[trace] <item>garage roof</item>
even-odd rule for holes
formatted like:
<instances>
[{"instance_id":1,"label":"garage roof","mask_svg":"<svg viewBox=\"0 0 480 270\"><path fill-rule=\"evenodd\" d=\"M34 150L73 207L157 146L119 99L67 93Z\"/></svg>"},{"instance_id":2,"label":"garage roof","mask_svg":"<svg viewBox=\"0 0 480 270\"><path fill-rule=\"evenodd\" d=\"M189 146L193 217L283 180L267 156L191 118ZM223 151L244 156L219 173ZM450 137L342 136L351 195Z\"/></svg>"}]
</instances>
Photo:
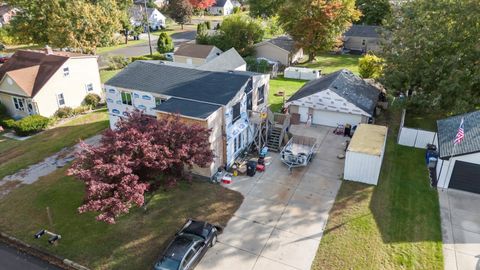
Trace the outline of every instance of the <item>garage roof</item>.
<instances>
[{"instance_id":1,"label":"garage roof","mask_svg":"<svg viewBox=\"0 0 480 270\"><path fill-rule=\"evenodd\" d=\"M480 111L465 113L467 114L458 115L443 119L437 121L438 141L439 158L447 158L451 156L454 146L454 142L462 117L464 120L464 140L456 146L453 156L463 155L478 152L480 152Z\"/></svg>"},{"instance_id":2,"label":"garage roof","mask_svg":"<svg viewBox=\"0 0 480 270\"><path fill-rule=\"evenodd\" d=\"M326 90L329 90L334 92L359 108L371 115L374 115L374 111L377 103L380 92L380 90L371 85L361 78L357 76L347 69L343 69L327 75L315 80L313 80L307 83L291 97L289 98L287 102L300 99Z\"/></svg>"},{"instance_id":3,"label":"garage roof","mask_svg":"<svg viewBox=\"0 0 480 270\"><path fill-rule=\"evenodd\" d=\"M348 151L356 152L361 153L372 155L381 156L384 147L385 141L387 134L387 127L383 126L367 124L360 124L355 131L354 135L348 147Z\"/></svg>"}]
</instances>

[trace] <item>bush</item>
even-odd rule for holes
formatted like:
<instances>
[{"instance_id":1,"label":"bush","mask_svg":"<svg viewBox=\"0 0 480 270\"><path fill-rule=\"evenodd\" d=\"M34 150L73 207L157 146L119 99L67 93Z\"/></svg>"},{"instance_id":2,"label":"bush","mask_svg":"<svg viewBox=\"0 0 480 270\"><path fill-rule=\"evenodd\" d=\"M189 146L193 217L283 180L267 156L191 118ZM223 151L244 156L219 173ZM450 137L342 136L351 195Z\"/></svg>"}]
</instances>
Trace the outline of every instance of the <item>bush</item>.
<instances>
[{"instance_id":1,"label":"bush","mask_svg":"<svg viewBox=\"0 0 480 270\"><path fill-rule=\"evenodd\" d=\"M90 108L94 108L97 107L101 100L101 97L98 95L94 93L89 93L84 99L83 104L90 107Z\"/></svg>"},{"instance_id":2,"label":"bush","mask_svg":"<svg viewBox=\"0 0 480 270\"><path fill-rule=\"evenodd\" d=\"M207 20L207 21L204 22L204 24L208 30L211 30L211 22Z\"/></svg>"},{"instance_id":3,"label":"bush","mask_svg":"<svg viewBox=\"0 0 480 270\"><path fill-rule=\"evenodd\" d=\"M61 107L56 111L54 115L59 118L66 118L70 117L74 115L73 110L71 107Z\"/></svg>"},{"instance_id":4,"label":"bush","mask_svg":"<svg viewBox=\"0 0 480 270\"><path fill-rule=\"evenodd\" d=\"M130 62L129 58L123 56L117 55L118 56L113 56L109 57L108 64L109 62L108 66L110 70L115 70L122 69L127 66Z\"/></svg>"},{"instance_id":5,"label":"bush","mask_svg":"<svg viewBox=\"0 0 480 270\"><path fill-rule=\"evenodd\" d=\"M237 14L241 12L241 8L237 6L233 8L233 14Z\"/></svg>"},{"instance_id":6,"label":"bush","mask_svg":"<svg viewBox=\"0 0 480 270\"><path fill-rule=\"evenodd\" d=\"M15 120L10 118L4 118L6 119L1 119L0 121L0 125L7 129L13 129L13 128L15 124Z\"/></svg>"},{"instance_id":7,"label":"bush","mask_svg":"<svg viewBox=\"0 0 480 270\"><path fill-rule=\"evenodd\" d=\"M132 57L132 62L139 60L166 60L164 54L155 54L151 55L153 56L147 55Z\"/></svg>"},{"instance_id":8,"label":"bush","mask_svg":"<svg viewBox=\"0 0 480 270\"><path fill-rule=\"evenodd\" d=\"M380 78L383 74L384 59L383 61L383 59L372 54L366 54L365 56L359 59L359 72L361 77L364 78L371 78L376 79Z\"/></svg>"},{"instance_id":9,"label":"bush","mask_svg":"<svg viewBox=\"0 0 480 270\"><path fill-rule=\"evenodd\" d=\"M167 32L163 32L161 33L160 34L157 43L157 51L160 53L164 53L171 52L174 50L174 46L173 41L169 34L165 33Z\"/></svg>"},{"instance_id":10,"label":"bush","mask_svg":"<svg viewBox=\"0 0 480 270\"><path fill-rule=\"evenodd\" d=\"M80 106L73 109L73 115L77 115L82 114L90 110L91 106L87 105L89 106ZM98 106L98 103L97 104Z\"/></svg>"},{"instance_id":11,"label":"bush","mask_svg":"<svg viewBox=\"0 0 480 270\"><path fill-rule=\"evenodd\" d=\"M7 108L1 103L0 104L0 117L4 116L4 117L8 116Z\"/></svg>"},{"instance_id":12,"label":"bush","mask_svg":"<svg viewBox=\"0 0 480 270\"><path fill-rule=\"evenodd\" d=\"M50 121L50 119L39 115L32 115L15 122L13 126L13 128L16 134L20 136L26 136L39 132L43 130L49 125Z\"/></svg>"}]
</instances>

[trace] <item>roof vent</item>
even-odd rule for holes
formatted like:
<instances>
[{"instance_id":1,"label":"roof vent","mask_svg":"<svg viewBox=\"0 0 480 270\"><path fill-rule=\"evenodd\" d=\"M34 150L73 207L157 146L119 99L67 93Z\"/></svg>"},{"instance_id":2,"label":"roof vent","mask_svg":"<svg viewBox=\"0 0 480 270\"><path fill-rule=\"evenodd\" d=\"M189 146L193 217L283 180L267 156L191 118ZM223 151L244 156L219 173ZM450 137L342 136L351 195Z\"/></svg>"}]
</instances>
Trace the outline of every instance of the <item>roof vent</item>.
<instances>
[{"instance_id":1,"label":"roof vent","mask_svg":"<svg viewBox=\"0 0 480 270\"><path fill-rule=\"evenodd\" d=\"M52 55L53 53L53 51L51 47L47 45L46 45L44 49L46 54L48 55Z\"/></svg>"}]
</instances>

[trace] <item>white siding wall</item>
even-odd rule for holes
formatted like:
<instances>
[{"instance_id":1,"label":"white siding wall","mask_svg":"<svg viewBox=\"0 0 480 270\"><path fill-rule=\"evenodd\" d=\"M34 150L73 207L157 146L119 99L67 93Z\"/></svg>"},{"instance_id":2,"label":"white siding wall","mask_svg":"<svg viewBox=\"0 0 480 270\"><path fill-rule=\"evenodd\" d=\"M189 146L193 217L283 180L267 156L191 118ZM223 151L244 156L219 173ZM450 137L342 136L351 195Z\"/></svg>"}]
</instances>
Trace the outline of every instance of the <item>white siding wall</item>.
<instances>
[{"instance_id":1,"label":"white siding wall","mask_svg":"<svg viewBox=\"0 0 480 270\"><path fill-rule=\"evenodd\" d=\"M457 160L476 164L480 164L480 153L474 153L474 154L459 156L451 158L450 161L446 160L439 160L438 164L437 165L437 172L438 182L437 187L443 189L444 189L448 188L455 163Z\"/></svg>"},{"instance_id":2,"label":"white siding wall","mask_svg":"<svg viewBox=\"0 0 480 270\"><path fill-rule=\"evenodd\" d=\"M313 110L313 116L312 123L315 124L333 127L337 127L338 125L342 125L349 124L353 126L365 122L363 116L361 115L346 113L338 112L334 112L323 110Z\"/></svg>"},{"instance_id":3,"label":"white siding wall","mask_svg":"<svg viewBox=\"0 0 480 270\"><path fill-rule=\"evenodd\" d=\"M98 66L97 58L92 57L90 58L71 58L65 62L63 66L58 70L34 97L33 100L37 104L38 112L40 115L48 117L52 116L59 108L57 97L58 94L63 93L66 106L74 108L82 105L85 96L89 93L95 93L103 97ZM93 86L93 91L87 93L86 86L91 83ZM63 69L68 67L69 71L69 75L65 77Z\"/></svg>"},{"instance_id":4,"label":"white siding wall","mask_svg":"<svg viewBox=\"0 0 480 270\"><path fill-rule=\"evenodd\" d=\"M346 151L346 157L344 171L344 179L354 181L375 185L377 185L380 173L384 155L385 147L386 140L385 140L382 148L381 155L379 156L356 152L350 151Z\"/></svg>"}]
</instances>

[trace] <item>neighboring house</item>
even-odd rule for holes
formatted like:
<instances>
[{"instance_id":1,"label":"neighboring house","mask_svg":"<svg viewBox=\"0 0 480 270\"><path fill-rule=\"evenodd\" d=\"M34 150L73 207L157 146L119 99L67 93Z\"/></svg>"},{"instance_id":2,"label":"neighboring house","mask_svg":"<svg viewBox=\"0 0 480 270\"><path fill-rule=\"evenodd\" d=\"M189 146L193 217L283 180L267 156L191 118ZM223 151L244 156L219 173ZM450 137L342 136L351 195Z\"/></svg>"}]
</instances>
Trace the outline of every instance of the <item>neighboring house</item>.
<instances>
[{"instance_id":1,"label":"neighboring house","mask_svg":"<svg viewBox=\"0 0 480 270\"><path fill-rule=\"evenodd\" d=\"M476 111L470 113L454 116L437 121L437 130L439 159L437 163L436 170L438 182L437 187L443 189L451 188L476 193L480 193L480 111ZM454 142L458 132L463 117L464 121L464 140L455 146Z\"/></svg>"},{"instance_id":2,"label":"neighboring house","mask_svg":"<svg viewBox=\"0 0 480 270\"><path fill-rule=\"evenodd\" d=\"M190 65L193 67L197 67L206 63L219 56L223 52L216 47L211 45L207 45L191 44L187 43L179 47L174 53L173 61L178 63L182 63Z\"/></svg>"},{"instance_id":3,"label":"neighboring house","mask_svg":"<svg viewBox=\"0 0 480 270\"><path fill-rule=\"evenodd\" d=\"M44 51L18 51L4 64L0 68L0 102L6 106L9 113L13 118L21 118L29 115L38 114L47 117L52 116L59 108L68 106L73 108L81 105L86 95L90 93L101 95L102 91L97 60L97 56L62 52L54 52L48 48Z\"/></svg>"},{"instance_id":4,"label":"neighboring house","mask_svg":"<svg viewBox=\"0 0 480 270\"><path fill-rule=\"evenodd\" d=\"M383 40L379 33L381 28L379 26L361 25L352 25L348 31L344 33L343 38L343 48L347 50L364 53L370 51L376 52L381 50L381 45Z\"/></svg>"},{"instance_id":5,"label":"neighboring house","mask_svg":"<svg viewBox=\"0 0 480 270\"><path fill-rule=\"evenodd\" d=\"M362 123L368 123L370 119L374 117L375 111L379 96L381 92L376 88L348 70L343 69L307 83L291 97L290 97L286 103L291 114L296 113L300 115L300 122L307 122L311 117L311 123L321 125L335 127L340 124L344 125L349 124L353 126Z\"/></svg>"},{"instance_id":6,"label":"neighboring house","mask_svg":"<svg viewBox=\"0 0 480 270\"><path fill-rule=\"evenodd\" d=\"M297 48L294 41L291 37L287 36L281 36L276 38L275 38L255 44L255 51L256 57L261 57L280 62L283 66L289 66L299 61L303 56L303 48Z\"/></svg>"},{"instance_id":7,"label":"neighboring house","mask_svg":"<svg viewBox=\"0 0 480 270\"><path fill-rule=\"evenodd\" d=\"M153 3L159 8L161 8L167 5L169 1L167 0L154 0ZM149 1L147 0L134 0L134 4L137 5L142 5L144 6L146 1Z\"/></svg>"},{"instance_id":8,"label":"neighboring house","mask_svg":"<svg viewBox=\"0 0 480 270\"><path fill-rule=\"evenodd\" d=\"M201 70L212 71L246 71L247 65L245 61L233 47L225 52L221 53L218 57L216 57L204 64L197 68Z\"/></svg>"},{"instance_id":9,"label":"neighboring house","mask_svg":"<svg viewBox=\"0 0 480 270\"><path fill-rule=\"evenodd\" d=\"M213 176L220 167L232 165L236 158L254 139L256 125L251 122L249 111L266 112L268 104L269 75L241 71L221 72L212 72L189 68L176 67L162 64L158 64L135 61L114 77L105 83L108 111L109 111L111 127L114 128L116 121L127 115L129 111L136 109L142 110L147 114L158 118L170 114L179 114L182 120L202 125L211 129L210 143L215 155L214 162L207 168L195 168L194 173L209 177Z\"/></svg>"},{"instance_id":10,"label":"neighboring house","mask_svg":"<svg viewBox=\"0 0 480 270\"><path fill-rule=\"evenodd\" d=\"M7 4L1 4L0 2L0 27L1 27L9 23L10 21L16 13L17 11L18 10L14 8Z\"/></svg>"},{"instance_id":11,"label":"neighboring house","mask_svg":"<svg viewBox=\"0 0 480 270\"><path fill-rule=\"evenodd\" d=\"M233 14L234 5L233 4L231 0L217 0L215 4L207 9L210 14L216 15L220 15L223 16Z\"/></svg>"},{"instance_id":12,"label":"neighboring house","mask_svg":"<svg viewBox=\"0 0 480 270\"><path fill-rule=\"evenodd\" d=\"M132 25L137 26L143 25L145 16L147 16L150 28L155 30L162 29L166 28L166 17L155 8L147 8L145 13L145 8L140 5L134 5L129 9L130 15L130 21Z\"/></svg>"},{"instance_id":13,"label":"neighboring house","mask_svg":"<svg viewBox=\"0 0 480 270\"><path fill-rule=\"evenodd\" d=\"M233 6L235 7L239 7L239 9L242 5L239 1L235 0L231 0Z\"/></svg>"}]
</instances>

